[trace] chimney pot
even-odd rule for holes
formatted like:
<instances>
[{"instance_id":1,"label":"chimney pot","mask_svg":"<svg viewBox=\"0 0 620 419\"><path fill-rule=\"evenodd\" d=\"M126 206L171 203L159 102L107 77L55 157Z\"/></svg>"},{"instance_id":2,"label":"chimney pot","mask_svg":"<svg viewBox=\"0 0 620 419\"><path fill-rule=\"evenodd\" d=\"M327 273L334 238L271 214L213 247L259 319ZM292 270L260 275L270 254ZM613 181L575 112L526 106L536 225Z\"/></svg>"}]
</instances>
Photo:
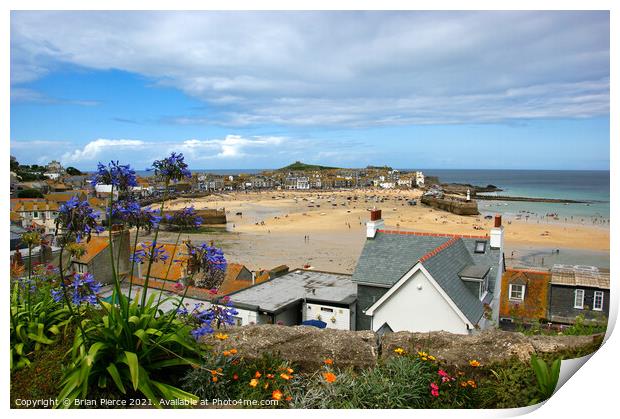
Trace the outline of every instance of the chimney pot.
<instances>
[{"instance_id":1,"label":"chimney pot","mask_svg":"<svg viewBox=\"0 0 620 419\"><path fill-rule=\"evenodd\" d=\"M370 219L372 221L376 221L381 219L381 210L376 209L372 209L374 210L371 210Z\"/></svg>"},{"instance_id":2,"label":"chimney pot","mask_svg":"<svg viewBox=\"0 0 620 419\"><path fill-rule=\"evenodd\" d=\"M499 228L497 227L501 227L502 223L502 219L501 215L495 215L494 222L494 227Z\"/></svg>"}]
</instances>

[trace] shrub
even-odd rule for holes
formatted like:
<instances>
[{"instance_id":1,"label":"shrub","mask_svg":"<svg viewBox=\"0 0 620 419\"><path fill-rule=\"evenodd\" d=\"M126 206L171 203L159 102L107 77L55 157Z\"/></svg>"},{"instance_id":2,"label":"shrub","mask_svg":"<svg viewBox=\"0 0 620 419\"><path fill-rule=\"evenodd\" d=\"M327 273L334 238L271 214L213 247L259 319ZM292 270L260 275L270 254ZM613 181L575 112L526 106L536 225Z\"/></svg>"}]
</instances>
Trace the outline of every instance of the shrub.
<instances>
[{"instance_id":1,"label":"shrub","mask_svg":"<svg viewBox=\"0 0 620 419\"><path fill-rule=\"evenodd\" d=\"M34 352L57 342L59 336L66 332L70 319L70 312L63 304L54 301L50 293L55 277L53 271L45 266L38 266L34 273L27 276L19 276L12 281L10 312L10 369L14 370L22 368L30 364Z\"/></svg>"},{"instance_id":2,"label":"shrub","mask_svg":"<svg viewBox=\"0 0 620 419\"><path fill-rule=\"evenodd\" d=\"M481 372L485 373L478 378L478 392L479 408L514 408L527 406L538 393L536 382L536 378L533 370L518 360L513 360L509 362L487 366Z\"/></svg>"},{"instance_id":3,"label":"shrub","mask_svg":"<svg viewBox=\"0 0 620 419\"><path fill-rule=\"evenodd\" d=\"M436 368L434 364L415 358L407 356L398 356L387 359L374 368L362 370L358 373L350 369L339 371L332 370L331 366L326 366L324 370L312 375L302 390L295 393L293 397L292 407L299 408L421 408L429 406L432 397L429 391L429 385L436 376Z\"/></svg>"},{"instance_id":4,"label":"shrub","mask_svg":"<svg viewBox=\"0 0 620 419\"><path fill-rule=\"evenodd\" d=\"M250 361L244 360L234 347L221 353L209 353L204 359L202 364L187 374L183 379L183 388L204 400L211 400L216 399L227 400L275 400L279 402L273 406L286 406L291 399L292 390L297 382L294 369L290 363L273 354L263 354L259 359Z\"/></svg>"}]
</instances>

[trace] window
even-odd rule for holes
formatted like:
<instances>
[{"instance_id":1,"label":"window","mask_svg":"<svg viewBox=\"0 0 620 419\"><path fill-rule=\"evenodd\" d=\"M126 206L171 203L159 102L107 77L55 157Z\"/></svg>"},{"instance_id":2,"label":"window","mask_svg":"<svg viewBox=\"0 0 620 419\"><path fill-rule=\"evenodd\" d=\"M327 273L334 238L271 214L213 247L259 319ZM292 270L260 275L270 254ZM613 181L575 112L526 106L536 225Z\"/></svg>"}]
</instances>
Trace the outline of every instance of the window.
<instances>
[{"instance_id":1,"label":"window","mask_svg":"<svg viewBox=\"0 0 620 419\"><path fill-rule=\"evenodd\" d=\"M516 284L510 284L509 287L509 299L512 300L517 300L522 301L524 300L525 286L526 285Z\"/></svg>"},{"instance_id":2,"label":"window","mask_svg":"<svg viewBox=\"0 0 620 419\"><path fill-rule=\"evenodd\" d=\"M334 310L330 308L325 307L321 307L321 311L328 312L332 313Z\"/></svg>"},{"instance_id":3,"label":"window","mask_svg":"<svg viewBox=\"0 0 620 419\"><path fill-rule=\"evenodd\" d=\"M581 309L583 309L584 305L584 297L585 293L583 289L577 289L575 290L574 301L574 308Z\"/></svg>"},{"instance_id":4,"label":"window","mask_svg":"<svg viewBox=\"0 0 620 419\"><path fill-rule=\"evenodd\" d=\"M598 311L602 311L603 309L603 303L604 295L602 291L596 291L594 292L593 305L593 310Z\"/></svg>"},{"instance_id":5,"label":"window","mask_svg":"<svg viewBox=\"0 0 620 419\"><path fill-rule=\"evenodd\" d=\"M33 214L33 218L39 218L39 215L37 211L34 211Z\"/></svg>"},{"instance_id":6,"label":"window","mask_svg":"<svg viewBox=\"0 0 620 419\"><path fill-rule=\"evenodd\" d=\"M485 241L476 241L475 248L475 253L485 253L486 243Z\"/></svg>"}]
</instances>

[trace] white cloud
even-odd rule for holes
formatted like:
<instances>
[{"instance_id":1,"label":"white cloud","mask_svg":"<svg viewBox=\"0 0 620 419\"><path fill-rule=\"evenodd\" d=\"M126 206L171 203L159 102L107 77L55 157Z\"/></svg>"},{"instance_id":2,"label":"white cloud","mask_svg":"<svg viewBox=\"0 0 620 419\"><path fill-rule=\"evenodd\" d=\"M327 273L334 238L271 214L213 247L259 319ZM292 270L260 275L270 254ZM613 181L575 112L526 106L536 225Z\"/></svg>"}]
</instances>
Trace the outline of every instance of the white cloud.
<instances>
[{"instance_id":1,"label":"white cloud","mask_svg":"<svg viewBox=\"0 0 620 419\"><path fill-rule=\"evenodd\" d=\"M98 139L88 143L81 149L77 149L73 151L63 154L62 159L62 163L79 163L87 161L91 161L97 159L102 153L112 151L116 154L123 151L132 150L140 150L145 148L146 144L144 141L138 140L134 140L120 139L116 140L110 139Z\"/></svg>"},{"instance_id":2,"label":"white cloud","mask_svg":"<svg viewBox=\"0 0 620 419\"><path fill-rule=\"evenodd\" d=\"M260 124L357 126L431 123L483 122L535 118L579 118L609 114L609 12L164 12L19 12L12 12L12 83L17 84L36 79L64 63L100 70L117 69L147 76L156 84L174 87L206 102L217 111L208 116L172 116L169 121L231 125L256 125Z\"/></svg>"},{"instance_id":3,"label":"white cloud","mask_svg":"<svg viewBox=\"0 0 620 419\"><path fill-rule=\"evenodd\" d=\"M227 135L224 139L201 140L192 139L185 141L180 145L177 148L197 160L203 160L215 158L239 158L244 157L252 153L273 151L275 147L279 146L285 142L286 138L274 136L256 136L247 138L237 135Z\"/></svg>"}]
</instances>

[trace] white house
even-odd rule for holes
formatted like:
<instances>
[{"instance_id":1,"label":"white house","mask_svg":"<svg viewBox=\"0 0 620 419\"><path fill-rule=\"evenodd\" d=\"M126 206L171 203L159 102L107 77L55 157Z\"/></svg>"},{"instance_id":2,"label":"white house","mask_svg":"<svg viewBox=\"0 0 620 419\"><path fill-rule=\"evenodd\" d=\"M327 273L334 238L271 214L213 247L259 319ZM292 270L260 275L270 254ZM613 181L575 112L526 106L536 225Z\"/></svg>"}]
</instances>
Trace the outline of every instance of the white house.
<instances>
[{"instance_id":1,"label":"white house","mask_svg":"<svg viewBox=\"0 0 620 419\"><path fill-rule=\"evenodd\" d=\"M422 171L416 171L415 174L415 183L418 188L421 188L425 186L425 177Z\"/></svg>"},{"instance_id":2,"label":"white house","mask_svg":"<svg viewBox=\"0 0 620 419\"><path fill-rule=\"evenodd\" d=\"M357 328L378 331L401 331L424 332L441 330L461 334L468 334L487 327L498 320L501 285L501 276L504 270L503 259L503 229L499 216L489 235L482 236L437 234L396 231L384 229L379 210L373 210L367 226L367 240L352 278L357 285Z\"/></svg>"}]
</instances>

